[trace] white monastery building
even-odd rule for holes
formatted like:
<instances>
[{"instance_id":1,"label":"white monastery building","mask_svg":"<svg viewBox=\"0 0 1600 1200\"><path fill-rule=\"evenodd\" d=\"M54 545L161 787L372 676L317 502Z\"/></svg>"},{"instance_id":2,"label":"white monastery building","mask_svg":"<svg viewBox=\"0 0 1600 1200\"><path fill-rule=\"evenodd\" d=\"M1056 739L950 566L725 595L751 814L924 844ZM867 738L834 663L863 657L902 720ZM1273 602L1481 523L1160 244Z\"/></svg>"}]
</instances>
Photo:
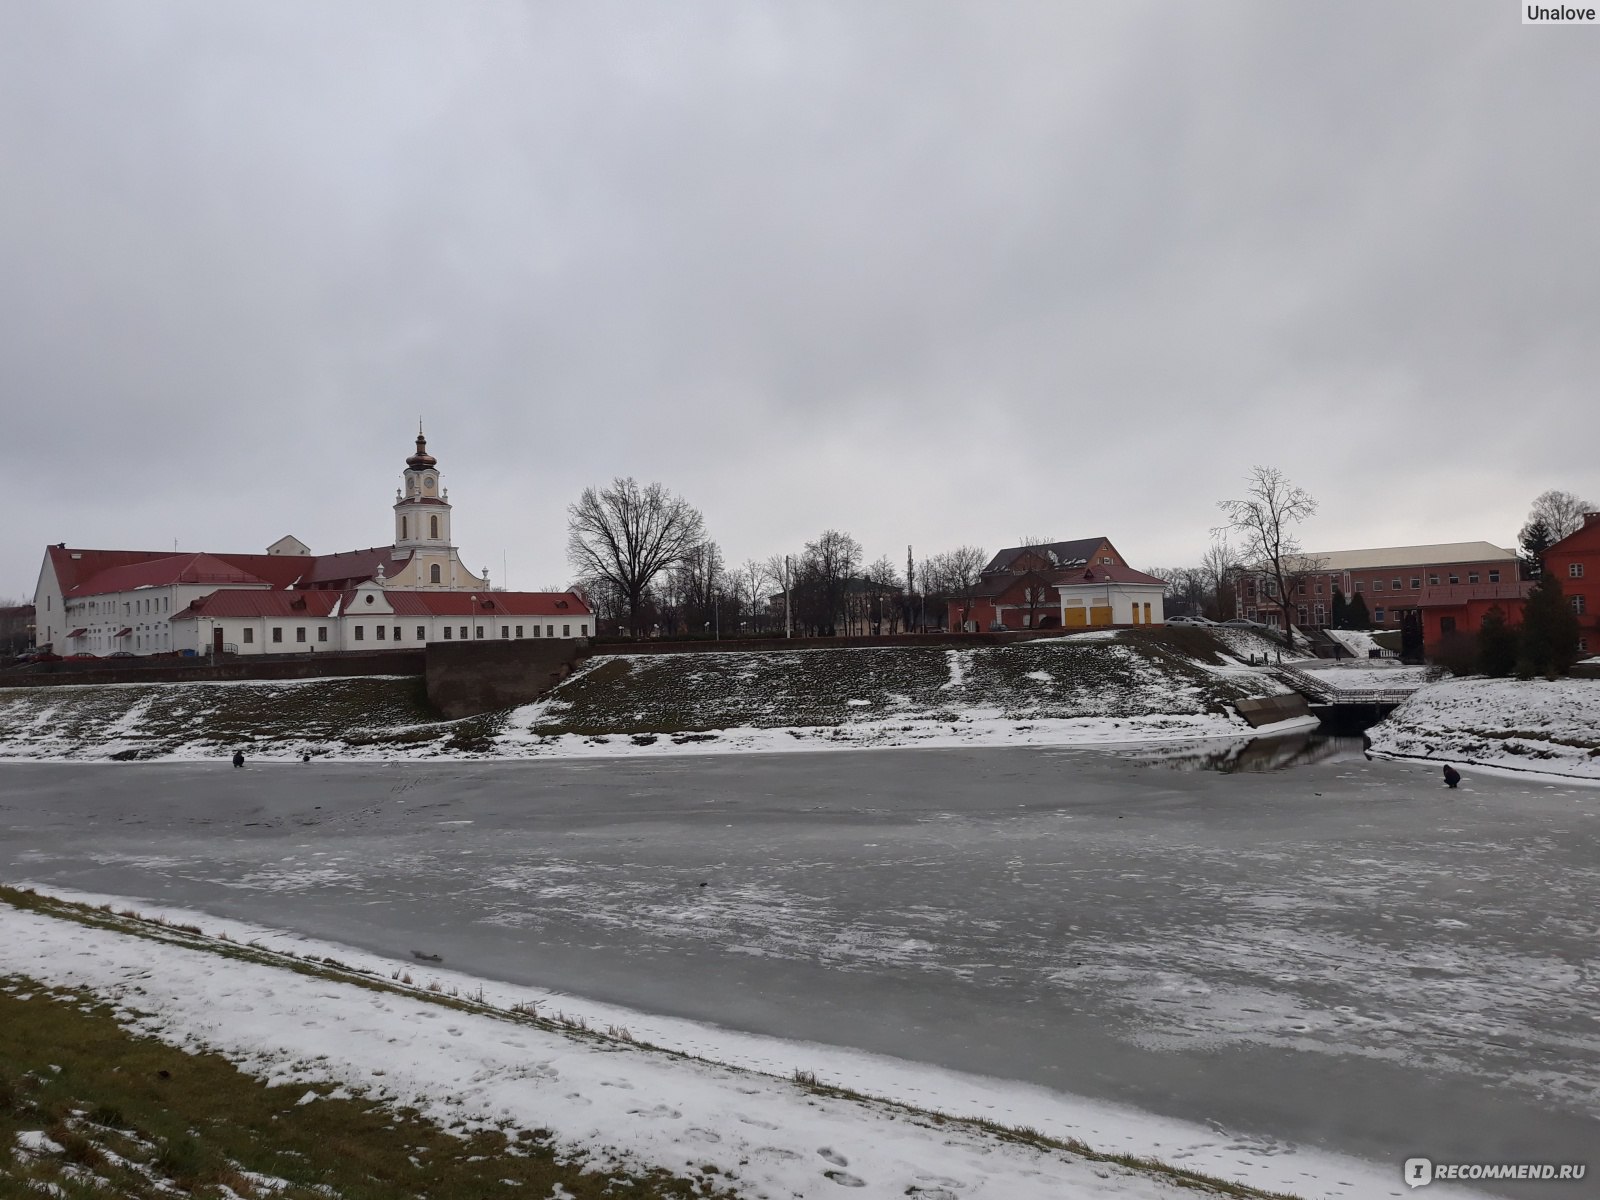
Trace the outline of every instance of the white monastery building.
<instances>
[{"instance_id":1,"label":"white monastery building","mask_svg":"<svg viewBox=\"0 0 1600 1200\"><path fill-rule=\"evenodd\" d=\"M271 654L416 648L432 641L589 637L594 631L594 615L577 593L494 591L487 576L466 569L452 540L451 507L436 464L419 429L415 453L408 457L394 504L394 544L319 556L292 535L279 539L264 554L184 553L73 549L62 543L46 549L35 593L37 643L62 655Z\"/></svg>"}]
</instances>

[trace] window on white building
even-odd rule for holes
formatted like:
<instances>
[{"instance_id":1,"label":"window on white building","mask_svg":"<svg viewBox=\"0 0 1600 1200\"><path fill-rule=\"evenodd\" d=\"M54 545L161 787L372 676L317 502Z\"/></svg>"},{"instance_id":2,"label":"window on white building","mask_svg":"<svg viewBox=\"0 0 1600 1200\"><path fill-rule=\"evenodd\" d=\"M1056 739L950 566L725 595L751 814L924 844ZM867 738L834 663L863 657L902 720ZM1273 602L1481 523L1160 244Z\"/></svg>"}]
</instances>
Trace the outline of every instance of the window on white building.
<instances>
[{"instance_id":1,"label":"window on white building","mask_svg":"<svg viewBox=\"0 0 1600 1200\"><path fill-rule=\"evenodd\" d=\"M358 625L354 627L354 641L364 641L365 635L365 631L364 626Z\"/></svg>"},{"instance_id":2,"label":"window on white building","mask_svg":"<svg viewBox=\"0 0 1600 1200\"><path fill-rule=\"evenodd\" d=\"M452 640L453 627L447 626L443 626L443 634L444 640Z\"/></svg>"},{"instance_id":3,"label":"window on white building","mask_svg":"<svg viewBox=\"0 0 1600 1200\"><path fill-rule=\"evenodd\" d=\"M552 624L546 626L546 635L550 637L554 637L554 626Z\"/></svg>"},{"instance_id":4,"label":"window on white building","mask_svg":"<svg viewBox=\"0 0 1600 1200\"><path fill-rule=\"evenodd\" d=\"M570 625L563 624L563 637L570 637Z\"/></svg>"},{"instance_id":5,"label":"window on white building","mask_svg":"<svg viewBox=\"0 0 1600 1200\"><path fill-rule=\"evenodd\" d=\"M419 642L426 642L426 626L418 626L416 629L416 640Z\"/></svg>"},{"instance_id":6,"label":"window on white building","mask_svg":"<svg viewBox=\"0 0 1600 1200\"><path fill-rule=\"evenodd\" d=\"M524 634L524 627L518 624L515 628L515 637L519 639L523 638Z\"/></svg>"},{"instance_id":7,"label":"window on white building","mask_svg":"<svg viewBox=\"0 0 1600 1200\"><path fill-rule=\"evenodd\" d=\"M387 628L381 625L375 627L375 634L376 640L386 640Z\"/></svg>"},{"instance_id":8,"label":"window on white building","mask_svg":"<svg viewBox=\"0 0 1600 1200\"><path fill-rule=\"evenodd\" d=\"M296 627L296 643L305 643L307 640L307 631L305 627Z\"/></svg>"},{"instance_id":9,"label":"window on white building","mask_svg":"<svg viewBox=\"0 0 1600 1200\"><path fill-rule=\"evenodd\" d=\"M441 568L439 564L433 564L430 568L430 582L434 584L441 584Z\"/></svg>"},{"instance_id":10,"label":"window on white building","mask_svg":"<svg viewBox=\"0 0 1600 1200\"><path fill-rule=\"evenodd\" d=\"M480 625L475 627L475 635L476 639L482 639L484 636L484 627Z\"/></svg>"},{"instance_id":11,"label":"window on white building","mask_svg":"<svg viewBox=\"0 0 1600 1200\"><path fill-rule=\"evenodd\" d=\"M272 627L271 634L271 640L275 643L281 643L283 639L282 636L283 631L282 627Z\"/></svg>"},{"instance_id":12,"label":"window on white building","mask_svg":"<svg viewBox=\"0 0 1600 1200\"><path fill-rule=\"evenodd\" d=\"M459 635L461 640L467 640L468 636L468 626L461 626L459 629Z\"/></svg>"},{"instance_id":13,"label":"window on white building","mask_svg":"<svg viewBox=\"0 0 1600 1200\"><path fill-rule=\"evenodd\" d=\"M328 640L328 630L326 626L317 628L317 638L318 642L326 643Z\"/></svg>"},{"instance_id":14,"label":"window on white building","mask_svg":"<svg viewBox=\"0 0 1600 1200\"><path fill-rule=\"evenodd\" d=\"M541 636L541 627L537 625L533 625L533 635L536 639Z\"/></svg>"},{"instance_id":15,"label":"window on white building","mask_svg":"<svg viewBox=\"0 0 1600 1200\"><path fill-rule=\"evenodd\" d=\"M585 622L580 627L580 636L588 636L588 628ZM1145 619L1148 624L1150 617L1150 607L1147 603L1145 606Z\"/></svg>"},{"instance_id":16,"label":"window on white building","mask_svg":"<svg viewBox=\"0 0 1600 1200\"><path fill-rule=\"evenodd\" d=\"M242 632L242 639L245 644L253 644L253 628L245 627Z\"/></svg>"},{"instance_id":17,"label":"window on white building","mask_svg":"<svg viewBox=\"0 0 1600 1200\"><path fill-rule=\"evenodd\" d=\"M439 520L436 514L430 517L430 537L434 539L439 539Z\"/></svg>"},{"instance_id":18,"label":"window on white building","mask_svg":"<svg viewBox=\"0 0 1600 1200\"><path fill-rule=\"evenodd\" d=\"M500 637L503 639L509 639L510 635L509 630L509 626L503 626L500 627Z\"/></svg>"}]
</instances>

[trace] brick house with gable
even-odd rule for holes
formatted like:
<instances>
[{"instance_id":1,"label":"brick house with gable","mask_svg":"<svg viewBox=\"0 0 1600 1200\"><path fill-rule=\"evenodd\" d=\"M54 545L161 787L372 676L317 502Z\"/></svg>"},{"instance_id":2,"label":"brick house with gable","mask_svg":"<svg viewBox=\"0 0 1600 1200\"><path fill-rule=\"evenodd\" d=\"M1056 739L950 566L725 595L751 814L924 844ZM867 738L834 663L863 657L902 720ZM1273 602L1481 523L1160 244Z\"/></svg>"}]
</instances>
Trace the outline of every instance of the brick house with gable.
<instances>
[{"instance_id":1,"label":"brick house with gable","mask_svg":"<svg viewBox=\"0 0 1600 1200\"><path fill-rule=\"evenodd\" d=\"M1590 655L1600 654L1600 512L1584 513L1583 526L1547 548L1542 558L1543 570L1558 579L1579 620L1580 651Z\"/></svg>"},{"instance_id":2,"label":"brick house with gable","mask_svg":"<svg viewBox=\"0 0 1600 1200\"><path fill-rule=\"evenodd\" d=\"M984 568L970 598L954 598L949 605L949 628L958 630L1081 628L1164 623L1164 581L1131 568L1107 537L1097 537L1037 545L1009 547L998 552Z\"/></svg>"}]
</instances>

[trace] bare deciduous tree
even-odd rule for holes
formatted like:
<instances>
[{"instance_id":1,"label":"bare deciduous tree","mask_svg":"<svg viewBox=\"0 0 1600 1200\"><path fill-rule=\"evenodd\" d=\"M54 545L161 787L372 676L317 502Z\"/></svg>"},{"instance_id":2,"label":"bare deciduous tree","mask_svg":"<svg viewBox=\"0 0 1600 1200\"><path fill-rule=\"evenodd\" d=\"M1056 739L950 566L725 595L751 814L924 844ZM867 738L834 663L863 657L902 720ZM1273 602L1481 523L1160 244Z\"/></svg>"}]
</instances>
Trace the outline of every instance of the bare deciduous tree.
<instances>
[{"instance_id":1,"label":"bare deciduous tree","mask_svg":"<svg viewBox=\"0 0 1600 1200\"><path fill-rule=\"evenodd\" d=\"M1294 531L1296 526L1317 512L1317 501L1276 468L1257 466L1252 470L1245 498L1217 502L1228 519L1228 525L1212 532L1219 534L1231 529L1243 536L1243 557L1275 583L1286 636L1292 636L1291 608L1295 586L1317 565L1306 557Z\"/></svg>"},{"instance_id":2,"label":"bare deciduous tree","mask_svg":"<svg viewBox=\"0 0 1600 1200\"><path fill-rule=\"evenodd\" d=\"M1226 536L1219 533L1213 536L1211 543L1201 561L1201 569L1204 573L1213 611L1205 614L1217 620L1227 620L1238 616L1237 601L1237 576L1242 564L1239 555Z\"/></svg>"},{"instance_id":3,"label":"bare deciduous tree","mask_svg":"<svg viewBox=\"0 0 1600 1200\"><path fill-rule=\"evenodd\" d=\"M962 627L968 621L983 568L987 563L989 557L981 547L965 545L939 556L945 581L952 595L960 601L962 606L961 621Z\"/></svg>"},{"instance_id":4,"label":"bare deciduous tree","mask_svg":"<svg viewBox=\"0 0 1600 1200\"><path fill-rule=\"evenodd\" d=\"M637 638L644 595L662 573L682 563L705 539L703 518L699 511L659 483L642 486L631 478L617 478L608 489L586 488L577 503L569 506L568 558L581 579L608 581L626 601L630 633Z\"/></svg>"},{"instance_id":5,"label":"bare deciduous tree","mask_svg":"<svg viewBox=\"0 0 1600 1200\"><path fill-rule=\"evenodd\" d=\"M1592 502L1582 499L1573 493L1561 490L1553 489L1544 492L1534 500L1525 529L1542 520L1549 533L1552 542L1560 540L1583 526L1584 513L1596 511L1596 507Z\"/></svg>"}]
</instances>

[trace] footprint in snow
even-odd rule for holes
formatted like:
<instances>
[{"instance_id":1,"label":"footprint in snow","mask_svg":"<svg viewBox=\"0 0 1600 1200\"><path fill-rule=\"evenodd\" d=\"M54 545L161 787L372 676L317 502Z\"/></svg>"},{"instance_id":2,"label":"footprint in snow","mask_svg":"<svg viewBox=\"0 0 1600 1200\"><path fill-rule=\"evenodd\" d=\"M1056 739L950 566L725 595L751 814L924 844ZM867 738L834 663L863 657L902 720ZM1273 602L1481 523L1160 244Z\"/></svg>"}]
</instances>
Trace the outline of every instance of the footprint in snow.
<instances>
[{"instance_id":1,"label":"footprint in snow","mask_svg":"<svg viewBox=\"0 0 1600 1200\"><path fill-rule=\"evenodd\" d=\"M958 1200L957 1192L945 1187L924 1187L913 1185L908 1190L906 1194L916 1200Z\"/></svg>"},{"instance_id":2,"label":"footprint in snow","mask_svg":"<svg viewBox=\"0 0 1600 1200\"><path fill-rule=\"evenodd\" d=\"M741 1115L738 1119L743 1123L755 1127L768 1130L775 1130L779 1128L777 1124L769 1122L749 1116Z\"/></svg>"},{"instance_id":3,"label":"footprint in snow","mask_svg":"<svg viewBox=\"0 0 1600 1200\"><path fill-rule=\"evenodd\" d=\"M830 1147L822 1147L817 1150L818 1155L835 1166L842 1167L848 1166L848 1159L835 1151Z\"/></svg>"},{"instance_id":4,"label":"footprint in snow","mask_svg":"<svg viewBox=\"0 0 1600 1200\"><path fill-rule=\"evenodd\" d=\"M651 1118L665 1118L676 1119L682 1117L680 1112L665 1105L658 1105L648 1108L640 1108L628 1110L630 1115Z\"/></svg>"},{"instance_id":5,"label":"footprint in snow","mask_svg":"<svg viewBox=\"0 0 1600 1200\"><path fill-rule=\"evenodd\" d=\"M845 1171L837 1170L824 1171L824 1176L833 1182L842 1186L857 1188L866 1186L865 1180Z\"/></svg>"},{"instance_id":6,"label":"footprint in snow","mask_svg":"<svg viewBox=\"0 0 1600 1200\"><path fill-rule=\"evenodd\" d=\"M575 1092L567 1094L564 1098L575 1106L582 1107L586 1107L591 1105L592 1101L585 1097L581 1093Z\"/></svg>"}]
</instances>

